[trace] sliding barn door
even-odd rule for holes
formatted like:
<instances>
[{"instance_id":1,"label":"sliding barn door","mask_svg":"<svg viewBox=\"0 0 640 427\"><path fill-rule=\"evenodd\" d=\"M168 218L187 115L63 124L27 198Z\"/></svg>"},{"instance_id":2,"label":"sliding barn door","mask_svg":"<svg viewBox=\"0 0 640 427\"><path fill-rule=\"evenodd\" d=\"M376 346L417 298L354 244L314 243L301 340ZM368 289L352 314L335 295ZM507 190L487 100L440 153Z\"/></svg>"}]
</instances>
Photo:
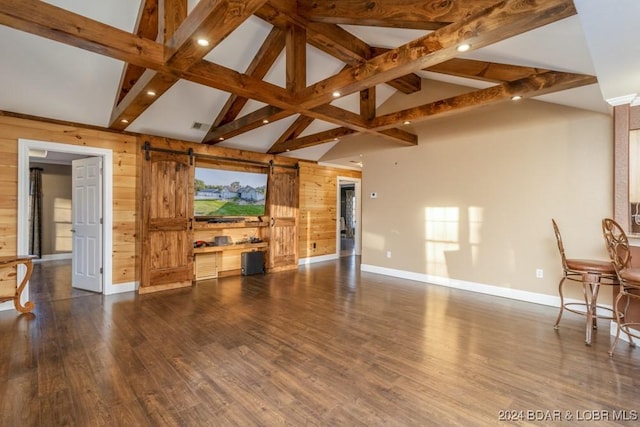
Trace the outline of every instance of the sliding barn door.
<instances>
[{"instance_id":1,"label":"sliding barn door","mask_svg":"<svg viewBox=\"0 0 640 427\"><path fill-rule=\"evenodd\" d=\"M268 195L268 211L270 219L268 262L267 267L268 271L279 271L298 267L298 205L299 183L297 170L286 170L282 172L273 171L269 174Z\"/></svg>"},{"instance_id":2,"label":"sliding barn door","mask_svg":"<svg viewBox=\"0 0 640 427\"><path fill-rule=\"evenodd\" d=\"M143 161L142 172L143 211L142 220L142 264L140 293L191 286L193 274L193 231L192 227L193 215L193 165L188 155L160 152L150 150L145 153L146 157Z\"/></svg>"}]
</instances>

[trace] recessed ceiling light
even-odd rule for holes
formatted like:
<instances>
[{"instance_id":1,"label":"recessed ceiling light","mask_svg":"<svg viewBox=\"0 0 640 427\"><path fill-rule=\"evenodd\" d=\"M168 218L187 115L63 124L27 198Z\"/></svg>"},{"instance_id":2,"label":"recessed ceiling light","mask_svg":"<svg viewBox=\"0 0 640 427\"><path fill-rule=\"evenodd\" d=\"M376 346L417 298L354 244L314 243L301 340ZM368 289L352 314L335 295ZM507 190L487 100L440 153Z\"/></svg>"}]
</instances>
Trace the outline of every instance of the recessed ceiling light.
<instances>
[{"instance_id":1,"label":"recessed ceiling light","mask_svg":"<svg viewBox=\"0 0 640 427\"><path fill-rule=\"evenodd\" d=\"M464 43L459 45L458 45L456 49L459 52L465 52L469 50L470 50L471 46L470 44Z\"/></svg>"},{"instance_id":2,"label":"recessed ceiling light","mask_svg":"<svg viewBox=\"0 0 640 427\"><path fill-rule=\"evenodd\" d=\"M284 150L287 152L288 152L292 151L289 149Z\"/></svg>"},{"instance_id":3,"label":"recessed ceiling light","mask_svg":"<svg viewBox=\"0 0 640 427\"><path fill-rule=\"evenodd\" d=\"M198 45L202 46L203 47L209 46L209 41L203 38L198 38L197 41Z\"/></svg>"},{"instance_id":4,"label":"recessed ceiling light","mask_svg":"<svg viewBox=\"0 0 640 427\"><path fill-rule=\"evenodd\" d=\"M522 96L518 95L513 95L515 96L512 96L511 100L516 101L522 99Z\"/></svg>"},{"instance_id":5,"label":"recessed ceiling light","mask_svg":"<svg viewBox=\"0 0 640 427\"><path fill-rule=\"evenodd\" d=\"M334 91L332 94L334 98L337 98L341 96L341 93L338 91Z\"/></svg>"},{"instance_id":6,"label":"recessed ceiling light","mask_svg":"<svg viewBox=\"0 0 640 427\"><path fill-rule=\"evenodd\" d=\"M152 90L149 90L146 92L148 96L156 96L156 92Z\"/></svg>"},{"instance_id":7,"label":"recessed ceiling light","mask_svg":"<svg viewBox=\"0 0 640 427\"><path fill-rule=\"evenodd\" d=\"M121 122L127 124L125 123L129 123L130 122L126 119L121 119Z\"/></svg>"},{"instance_id":8,"label":"recessed ceiling light","mask_svg":"<svg viewBox=\"0 0 640 427\"><path fill-rule=\"evenodd\" d=\"M223 137L219 137L218 140L220 141L224 141L225 138Z\"/></svg>"},{"instance_id":9,"label":"recessed ceiling light","mask_svg":"<svg viewBox=\"0 0 640 427\"><path fill-rule=\"evenodd\" d=\"M263 119L262 122L264 124L268 124L269 122L269 120L267 119Z\"/></svg>"},{"instance_id":10,"label":"recessed ceiling light","mask_svg":"<svg viewBox=\"0 0 640 427\"><path fill-rule=\"evenodd\" d=\"M406 120L402 123L405 125L407 125L411 123L409 120Z\"/></svg>"}]
</instances>

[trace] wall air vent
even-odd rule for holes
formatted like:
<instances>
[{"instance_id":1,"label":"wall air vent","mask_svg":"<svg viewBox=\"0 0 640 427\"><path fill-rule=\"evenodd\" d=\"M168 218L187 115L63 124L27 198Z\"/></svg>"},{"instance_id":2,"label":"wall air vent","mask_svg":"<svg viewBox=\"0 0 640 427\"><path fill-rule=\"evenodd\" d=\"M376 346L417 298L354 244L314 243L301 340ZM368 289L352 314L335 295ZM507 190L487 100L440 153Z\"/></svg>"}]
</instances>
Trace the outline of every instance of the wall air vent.
<instances>
[{"instance_id":1,"label":"wall air vent","mask_svg":"<svg viewBox=\"0 0 640 427\"><path fill-rule=\"evenodd\" d=\"M211 127L212 125L199 122L194 122L192 126L192 129L197 130L204 131L204 132L208 131Z\"/></svg>"}]
</instances>

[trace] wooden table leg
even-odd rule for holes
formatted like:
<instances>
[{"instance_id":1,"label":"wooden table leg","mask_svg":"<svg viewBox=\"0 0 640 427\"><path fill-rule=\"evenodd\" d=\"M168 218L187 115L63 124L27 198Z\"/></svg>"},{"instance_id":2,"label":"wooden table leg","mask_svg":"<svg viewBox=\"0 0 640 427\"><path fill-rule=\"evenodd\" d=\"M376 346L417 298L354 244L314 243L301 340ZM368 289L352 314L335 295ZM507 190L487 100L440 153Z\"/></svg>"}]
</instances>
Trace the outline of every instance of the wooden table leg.
<instances>
[{"instance_id":1,"label":"wooden table leg","mask_svg":"<svg viewBox=\"0 0 640 427\"><path fill-rule=\"evenodd\" d=\"M20 283L16 288L13 296L0 297L0 302L13 300L14 306L19 313L29 313L34 309L35 305L32 301L28 301L22 306L21 299L22 293L30 279L33 269L32 256L11 256L7 257L0 257L0 267L5 268L16 268L16 276L17 274L18 265L22 264L25 265L26 269L25 275Z\"/></svg>"},{"instance_id":2,"label":"wooden table leg","mask_svg":"<svg viewBox=\"0 0 640 427\"><path fill-rule=\"evenodd\" d=\"M17 288L15 297L14 298L14 305L17 311L24 313L29 313L34 309L35 305L33 302L29 301L25 302L24 307L21 303L21 296L23 291L27 284L30 279L33 269L33 264L31 259L27 259L20 262L26 266L26 271L23 279L20 284Z\"/></svg>"}]
</instances>

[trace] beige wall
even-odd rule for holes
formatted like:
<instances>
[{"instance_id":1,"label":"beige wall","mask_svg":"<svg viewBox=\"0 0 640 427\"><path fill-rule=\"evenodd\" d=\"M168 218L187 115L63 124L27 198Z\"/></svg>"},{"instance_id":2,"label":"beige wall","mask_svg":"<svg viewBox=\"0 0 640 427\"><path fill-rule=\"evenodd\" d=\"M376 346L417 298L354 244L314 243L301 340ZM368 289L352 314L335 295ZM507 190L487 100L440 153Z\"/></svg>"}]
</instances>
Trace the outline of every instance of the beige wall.
<instances>
[{"instance_id":1,"label":"beige wall","mask_svg":"<svg viewBox=\"0 0 640 427\"><path fill-rule=\"evenodd\" d=\"M551 218L556 218L562 232L568 256L607 258L600 227L601 218L612 215L612 118L606 115L530 100L525 100L416 124L413 129L419 135L419 146L386 150L364 156L363 181L363 264L557 296L557 283L561 276L560 261L551 225ZM544 269L544 279L534 277L537 268ZM610 302L610 292L603 292L603 302ZM377 199L370 198L370 192L377 192ZM571 292L570 297L580 297L581 293Z\"/></svg>"},{"instance_id":2,"label":"beige wall","mask_svg":"<svg viewBox=\"0 0 640 427\"><path fill-rule=\"evenodd\" d=\"M71 166L67 165L36 163L31 162L29 166L42 168L42 189L43 193L42 220L42 255L48 255L66 253L71 253L71 211L72 189Z\"/></svg>"}]
</instances>

